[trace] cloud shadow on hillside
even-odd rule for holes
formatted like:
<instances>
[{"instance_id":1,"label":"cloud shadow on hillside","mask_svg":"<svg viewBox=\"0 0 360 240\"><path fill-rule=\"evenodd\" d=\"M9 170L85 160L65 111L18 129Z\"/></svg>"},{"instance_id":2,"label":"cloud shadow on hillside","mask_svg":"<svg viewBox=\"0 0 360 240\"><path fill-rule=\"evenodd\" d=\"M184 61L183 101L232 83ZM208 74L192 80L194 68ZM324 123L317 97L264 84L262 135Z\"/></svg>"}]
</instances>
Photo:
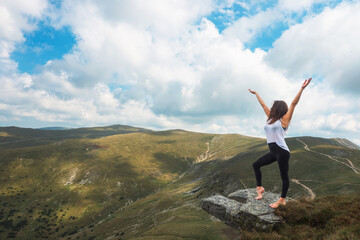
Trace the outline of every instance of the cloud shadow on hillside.
<instances>
[{"instance_id":1,"label":"cloud shadow on hillside","mask_svg":"<svg viewBox=\"0 0 360 240\"><path fill-rule=\"evenodd\" d=\"M159 164L159 167L162 172L181 173L187 170L188 168L188 164L186 160L182 157L177 157L171 154L160 152L158 152L153 154L154 160L152 160Z\"/></svg>"}]
</instances>

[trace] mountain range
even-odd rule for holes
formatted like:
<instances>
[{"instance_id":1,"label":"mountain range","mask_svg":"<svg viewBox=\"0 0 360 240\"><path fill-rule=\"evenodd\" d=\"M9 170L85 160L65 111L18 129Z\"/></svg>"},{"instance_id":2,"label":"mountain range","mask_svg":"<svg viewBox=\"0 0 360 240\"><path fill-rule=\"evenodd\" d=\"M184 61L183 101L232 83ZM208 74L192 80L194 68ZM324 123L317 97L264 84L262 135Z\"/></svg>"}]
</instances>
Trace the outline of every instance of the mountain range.
<instances>
[{"instance_id":1,"label":"mountain range","mask_svg":"<svg viewBox=\"0 0 360 240\"><path fill-rule=\"evenodd\" d=\"M216 193L226 195L236 190L257 186L251 163L268 151L265 139L233 134L213 134L199 133L180 130L154 131L147 129L121 125L114 126L59 130L0 127L0 238L34 239L236 239L241 233L204 212L199 206L201 199ZM360 192L360 151L358 146L345 139L329 139L313 137L295 137L285 139L291 151L290 172L291 183L288 195L290 199L320 199L332 196L357 196ZM281 182L277 165L273 164L262 169L265 190L280 194Z\"/></svg>"}]
</instances>

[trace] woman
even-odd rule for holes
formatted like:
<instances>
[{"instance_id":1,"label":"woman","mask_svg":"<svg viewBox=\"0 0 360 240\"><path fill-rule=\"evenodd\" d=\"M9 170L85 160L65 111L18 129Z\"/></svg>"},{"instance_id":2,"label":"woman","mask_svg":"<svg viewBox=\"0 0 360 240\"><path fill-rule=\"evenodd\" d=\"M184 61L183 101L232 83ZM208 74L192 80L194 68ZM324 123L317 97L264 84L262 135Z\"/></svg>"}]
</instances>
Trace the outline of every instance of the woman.
<instances>
[{"instance_id":1,"label":"woman","mask_svg":"<svg viewBox=\"0 0 360 240\"><path fill-rule=\"evenodd\" d=\"M268 118L264 127L270 152L261 157L255 162L253 164L257 185L257 194L259 196L255 199L262 199L262 195L265 190L262 186L262 175L260 169L261 167L277 161L280 171L282 182L282 189L281 196L278 201L269 206L276 209L280 204L285 205L285 200L289 185L288 169L289 167L290 151L286 144L284 137L292 117L295 107L299 101L300 98L303 91L309 84L312 78L310 78L305 80L300 90L292 102L289 109L287 105L284 101L274 101L270 111L258 93L249 89L252 94L255 94L266 115Z\"/></svg>"}]
</instances>

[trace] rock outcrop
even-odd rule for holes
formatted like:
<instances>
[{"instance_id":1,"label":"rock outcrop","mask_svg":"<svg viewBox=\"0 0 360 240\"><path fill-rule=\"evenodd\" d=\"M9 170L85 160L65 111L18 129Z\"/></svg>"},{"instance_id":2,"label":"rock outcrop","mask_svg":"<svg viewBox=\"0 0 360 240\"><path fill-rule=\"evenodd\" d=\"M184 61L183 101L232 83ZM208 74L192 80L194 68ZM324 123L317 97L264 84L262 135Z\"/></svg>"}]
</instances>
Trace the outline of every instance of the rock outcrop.
<instances>
[{"instance_id":1,"label":"rock outcrop","mask_svg":"<svg viewBox=\"0 0 360 240\"><path fill-rule=\"evenodd\" d=\"M268 205L277 201L280 195L269 192L264 192L262 200L256 200L257 192L256 194L256 188L251 189L243 189L232 193L225 197L221 195L216 195L203 199L201 203L201 207L210 214L223 221L227 224L237 229L245 229L249 230L254 229L262 231L269 231L281 223L281 218L274 214L274 209Z\"/></svg>"}]
</instances>

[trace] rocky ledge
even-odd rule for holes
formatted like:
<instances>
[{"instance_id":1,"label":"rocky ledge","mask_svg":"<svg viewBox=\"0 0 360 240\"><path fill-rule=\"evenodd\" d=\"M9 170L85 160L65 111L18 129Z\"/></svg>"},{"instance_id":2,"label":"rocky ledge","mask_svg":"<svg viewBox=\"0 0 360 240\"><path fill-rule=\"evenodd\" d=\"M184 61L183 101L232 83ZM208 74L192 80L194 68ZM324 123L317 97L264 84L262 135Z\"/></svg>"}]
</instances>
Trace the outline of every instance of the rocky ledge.
<instances>
[{"instance_id":1,"label":"rocky ledge","mask_svg":"<svg viewBox=\"0 0 360 240\"><path fill-rule=\"evenodd\" d=\"M256 200L257 192L256 194L256 188L251 189L243 189L232 193L225 197L221 195L216 195L203 199L201 203L202 209L231 226L237 229L245 229L249 230L254 229L262 231L269 231L282 222L280 217L274 214L274 209L268 205L277 201L280 195L269 192L264 192L262 200Z\"/></svg>"}]
</instances>

